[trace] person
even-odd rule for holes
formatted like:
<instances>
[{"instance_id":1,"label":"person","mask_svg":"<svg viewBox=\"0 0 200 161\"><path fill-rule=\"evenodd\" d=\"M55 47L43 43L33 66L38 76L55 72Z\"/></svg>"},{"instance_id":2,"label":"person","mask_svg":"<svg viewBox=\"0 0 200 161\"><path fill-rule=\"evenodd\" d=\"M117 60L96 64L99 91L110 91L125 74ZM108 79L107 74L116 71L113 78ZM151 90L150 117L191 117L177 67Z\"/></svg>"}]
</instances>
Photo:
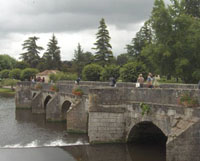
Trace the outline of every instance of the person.
<instances>
[{"instance_id":1,"label":"person","mask_svg":"<svg viewBox=\"0 0 200 161\"><path fill-rule=\"evenodd\" d=\"M198 89L200 89L200 81L199 79L198 85Z\"/></svg>"},{"instance_id":2,"label":"person","mask_svg":"<svg viewBox=\"0 0 200 161\"><path fill-rule=\"evenodd\" d=\"M80 78L79 76L76 81L76 84L79 85L81 79Z\"/></svg>"},{"instance_id":3,"label":"person","mask_svg":"<svg viewBox=\"0 0 200 161\"><path fill-rule=\"evenodd\" d=\"M140 73L137 79L137 83L139 83L139 87L142 88L143 88L144 80L142 73L141 75Z\"/></svg>"},{"instance_id":4,"label":"person","mask_svg":"<svg viewBox=\"0 0 200 161\"><path fill-rule=\"evenodd\" d=\"M153 88L152 82L153 80L152 75L153 74L149 73L147 79L147 87L149 88Z\"/></svg>"},{"instance_id":5,"label":"person","mask_svg":"<svg viewBox=\"0 0 200 161\"><path fill-rule=\"evenodd\" d=\"M45 78L43 76L42 80L43 84L45 82Z\"/></svg>"},{"instance_id":6,"label":"person","mask_svg":"<svg viewBox=\"0 0 200 161\"><path fill-rule=\"evenodd\" d=\"M109 81L110 79L110 86L115 87L116 83L116 81L114 77L110 77Z\"/></svg>"},{"instance_id":7,"label":"person","mask_svg":"<svg viewBox=\"0 0 200 161\"><path fill-rule=\"evenodd\" d=\"M153 86L154 87L156 87L154 88L159 87L159 83L158 80L160 80L160 76L159 75L155 75L153 78L153 84L152 82Z\"/></svg>"}]
</instances>

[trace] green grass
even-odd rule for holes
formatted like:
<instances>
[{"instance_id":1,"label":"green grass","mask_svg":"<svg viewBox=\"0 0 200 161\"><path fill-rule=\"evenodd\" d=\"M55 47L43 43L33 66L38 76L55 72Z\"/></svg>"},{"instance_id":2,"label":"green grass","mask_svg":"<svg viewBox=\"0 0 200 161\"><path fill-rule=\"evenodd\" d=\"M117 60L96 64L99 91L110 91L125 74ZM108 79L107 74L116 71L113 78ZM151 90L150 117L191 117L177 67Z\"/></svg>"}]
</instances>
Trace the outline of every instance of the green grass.
<instances>
[{"instance_id":1,"label":"green grass","mask_svg":"<svg viewBox=\"0 0 200 161\"><path fill-rule=\"evenodd\" d=\"M3 96L14 96L15 95L15 91L12 90L8 88L0 88L0 95Z\"/></svg>"}]
</instances>

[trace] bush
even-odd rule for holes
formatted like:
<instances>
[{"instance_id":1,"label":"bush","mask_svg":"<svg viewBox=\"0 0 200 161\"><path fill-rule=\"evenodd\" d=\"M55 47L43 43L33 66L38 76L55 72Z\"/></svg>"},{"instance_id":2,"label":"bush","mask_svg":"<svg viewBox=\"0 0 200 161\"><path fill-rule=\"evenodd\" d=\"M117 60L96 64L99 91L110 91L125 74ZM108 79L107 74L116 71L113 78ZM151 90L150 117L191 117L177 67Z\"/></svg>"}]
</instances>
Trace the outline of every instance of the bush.
<instances>
[{"instance_id":1,"label":"bush","mask_svg":"<svg viewBox=\"0 0 200 161\"><path fill-rule=\"evenodd\" d=\"M132 63L128 63L123 66L120 70L120 79L121 77L122 81L127 82L136 82L137 80L138 75L141 73L144 75L146 75L147 72L145 70L145 65L139 62L130 62Z\"/></svg>"},{"instance_id":2,"label":"bush","mask_svg":"<svg viewBox=\"0 0 200 161\"><path fill-rule=\"evenodd\" d=\"M2 79L10 78L9 77L10 70L6 69L4 71L3 69L0 73L1 80Z\"/></svg>"},{"instance_id":3,"label":"bush","mask_svg":"<svg viewBox=\"0 0 200 161\"><path fill-rule=\"evenodd\" d=\"M21 79L24 80L30 80L31 77L35 77L35 76L39 71L37 69L31 68L28 68L24 69L21 73Z\"/></svg>"},{"instance_id":4,"label":"bush","mask_svg":"<svg viewBox=\"0 0 200 161\"><path fill-rule=\"evenodd\" d=\"M19 80L21 75L21 70L16 68L12 70L11 70L9 74L9 76L10 78Z\"/></svg>"},{"instance_id":5,"label":"bush","mask_svg":"<svg viewBox=\"0 0 200 161\"><path fill-rule=\"evenodd\" d=\"M77 74L66 73L60 72L56 74L50 74L49 79L50 77L50 82L52 80L54 82L61 80L76 80L77 78Z\"/></svg>"},{"instance_id":6,"label":"bush","mask_svg":"<svg viewBox=\"0 0 200 161\"><path fill-rule=\"evenodd\" d=\"M112 66L108 66L103 69L101 73L101 80L106 81L108 81L110 77L115 77L113 78L118 79L120 75L119 71L120 69L120 67L115 65L110 65Z\"/></svg>"},{"instance_id":7,"label":"bush","mask_svg":"<svg viewBox=\"0 0 200 161\"><path fill-rule=\"evenodd\" d=\"M100 79L101 73L103 69L100 65L96 64L90 64L86 66L85 66L82 72L83 79L89 81L99 81Z\"/></svg>"}]
</instances>

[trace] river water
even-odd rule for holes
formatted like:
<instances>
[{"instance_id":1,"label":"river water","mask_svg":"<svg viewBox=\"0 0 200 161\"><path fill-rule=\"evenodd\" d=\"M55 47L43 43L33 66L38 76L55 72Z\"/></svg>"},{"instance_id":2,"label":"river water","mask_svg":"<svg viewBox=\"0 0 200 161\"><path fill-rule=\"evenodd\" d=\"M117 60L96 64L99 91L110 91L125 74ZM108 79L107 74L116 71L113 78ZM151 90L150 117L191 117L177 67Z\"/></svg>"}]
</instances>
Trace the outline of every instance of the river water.
<instances>
[{"instance_id":1,"label":"river water","mask_svg":"<svg viewBox=\"0 0 200 161\"><path fill-rule=\"evenodd\" d=\"M44 115L40 115L32 114L30 110L15 110L15 103L14 98L10 98L0 97L0 161L68 161L165 161L165 149L158 146L131 145L121 144L109 144L93 145L89 145L87 135L79 134L68 134L66 131L66 127L65 123L50 123L45 121Z\"/></svg>"}]
</instances>

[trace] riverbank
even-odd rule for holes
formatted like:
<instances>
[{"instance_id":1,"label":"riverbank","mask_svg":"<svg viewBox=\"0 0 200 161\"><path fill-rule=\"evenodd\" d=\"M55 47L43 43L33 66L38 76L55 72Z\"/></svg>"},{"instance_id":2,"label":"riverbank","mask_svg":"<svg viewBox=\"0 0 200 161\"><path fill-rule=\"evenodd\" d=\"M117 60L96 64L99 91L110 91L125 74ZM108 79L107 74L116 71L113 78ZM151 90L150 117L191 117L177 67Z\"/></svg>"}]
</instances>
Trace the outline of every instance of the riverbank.
<instances>
[{"instance_id":1,"label":"riverbank","mask_svg":"<svg viewBox=\"0 0 200 161\"><path fill-rule=\"evenodd\" d=\"M9 88L0 88L0 96L7 97L14 97L15 93L16 92Z\"/></svg>"}]
</instances>

